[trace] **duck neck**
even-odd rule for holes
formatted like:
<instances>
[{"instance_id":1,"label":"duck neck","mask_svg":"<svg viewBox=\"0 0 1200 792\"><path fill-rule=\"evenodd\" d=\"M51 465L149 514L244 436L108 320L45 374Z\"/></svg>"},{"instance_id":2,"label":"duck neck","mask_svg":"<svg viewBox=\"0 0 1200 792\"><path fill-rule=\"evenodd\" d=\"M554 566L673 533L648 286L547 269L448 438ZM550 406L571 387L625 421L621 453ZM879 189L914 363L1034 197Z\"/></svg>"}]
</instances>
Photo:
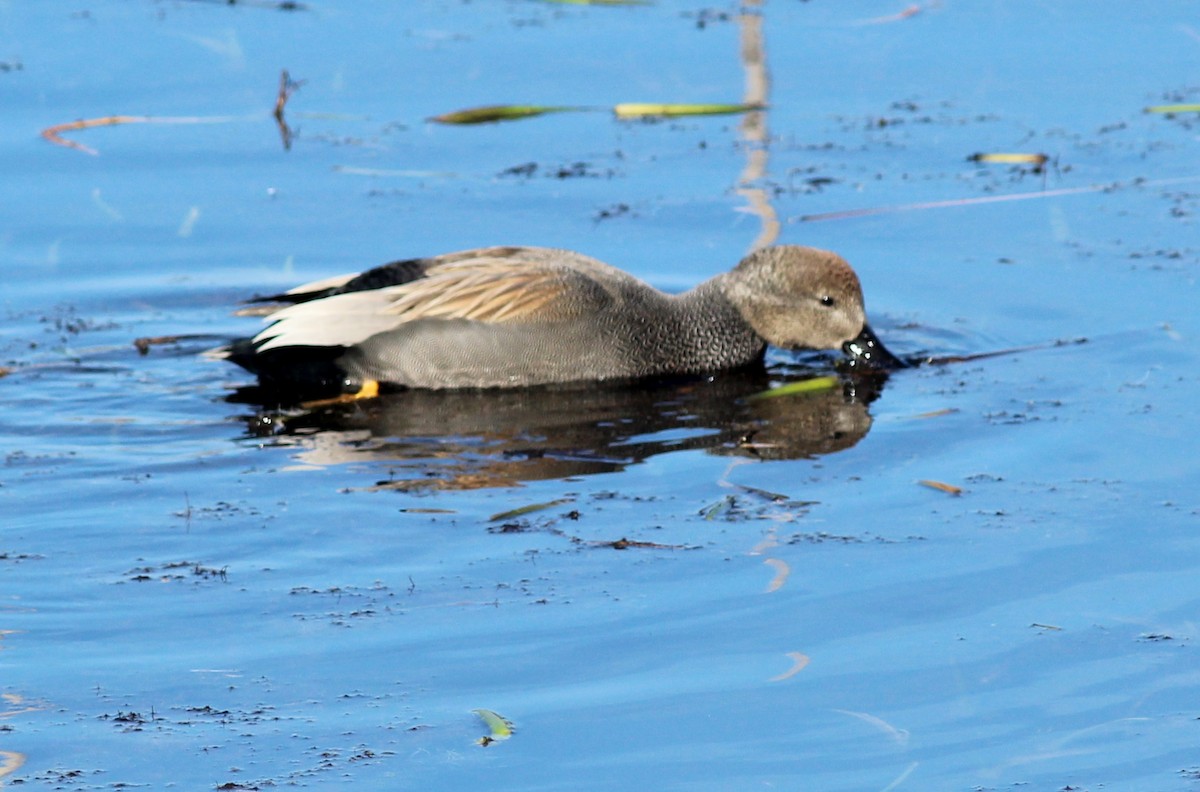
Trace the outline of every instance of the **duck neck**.
<instances>
[{"instance_id":1,"label":"duck neck","mask_svg":"<svg viewBox=\"0 0 1200 792\"><path fill-rule=\"evenodd\" d=\"M701 284L689 291L670 298L674 304L673 321L664 324L664 329L672 335L668 342L676 349L682 348L689 360L693 360L697 371L718 370L746 365L762 358L767 343L753 329L725 294L722 282L723 274Z\"/></svg>"}]
</instances>

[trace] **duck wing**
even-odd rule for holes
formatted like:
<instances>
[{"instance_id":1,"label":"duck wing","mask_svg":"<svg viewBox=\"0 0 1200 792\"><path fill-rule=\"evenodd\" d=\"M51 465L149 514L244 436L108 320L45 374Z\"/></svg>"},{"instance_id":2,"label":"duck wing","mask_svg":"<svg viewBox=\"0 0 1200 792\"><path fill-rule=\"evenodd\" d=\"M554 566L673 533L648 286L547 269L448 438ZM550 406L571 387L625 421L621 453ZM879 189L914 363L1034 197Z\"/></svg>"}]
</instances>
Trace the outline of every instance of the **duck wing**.
<instances>
[{"instance_id":1,"label":"duck wing","mask_svg":"<svg viewBox=\"0 0 1200 792\"><path fill-rule=\"evenodd\" d=\"M556 323L601 311L616 299L615 287L628 276L595 260L570 252L536 248L489 248L383 266L336 286L333 293L309 298L271 314L269 325L252 340L257 352L296 346L351 347L376 335L401 329L407 323L429 320L441 321L462 320L484 323ZM363 285L368 275L378 281L397 269L414 270L418 262L421 275L396 284L373 288Z\"/></svg>"}]
</instances>

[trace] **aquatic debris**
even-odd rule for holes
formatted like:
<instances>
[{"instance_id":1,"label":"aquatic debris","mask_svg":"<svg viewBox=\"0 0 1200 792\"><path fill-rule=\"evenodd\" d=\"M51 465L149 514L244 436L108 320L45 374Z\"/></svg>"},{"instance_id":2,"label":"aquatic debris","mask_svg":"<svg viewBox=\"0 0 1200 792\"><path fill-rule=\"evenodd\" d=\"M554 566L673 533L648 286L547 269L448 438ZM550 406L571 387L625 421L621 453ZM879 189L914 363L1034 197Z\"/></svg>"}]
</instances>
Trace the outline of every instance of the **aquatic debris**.
<instances>
[{"instance_id":1,"label":"aquatic debris","mask_svg":"<svg viewBox=\"0 0 1200 792\"><path fill-rule=\"evenodd\" d=\"M225 337L208 334L185 334L181 335L172 335L136 338L132 343L141 355L147 355L152 347L157 346L176 344L186 341L204 341L221 340Z\"/></svg>"},{"instance_id":2,"label":"aquatic debris","mask_svg":"<svg viewBox=\"0 0 1200 792\"><path fill-rule=\"evenodd\" d=\"M475 743L485 747L495 742L509 739L514 732L513 724L508 719L489 709L475 709L471 711L478 716L488 728L490 733L478 739Z\"/></svg>"},{"instance_id":3,"label":"aquatic debris","mask_svg":"<svg viewBox=\"0 0 1200 792\"><path fill-rule=\"evenodd\" d=\"M962 494L964 490L957 486L934 480L922 479L917 482L923 486L938 490L956 496Z\"/></svg>"},{"instance_id":4,"label":"aquatic debris","mask_svg":"<svg viewBox=\"0 0 1200 792\"><path fill-rule=\"evenodd\" d=\"M826 391L835 388L839 383L839 377L828 375L789 383L760 392L747 397L748 401Z\"/></svg>"},{"instance_id":5,"label":"aquatic debris","mask_svg":"<svg viewBox=\"0 0 1200 792\"><path fill-rule=\"evenodd\" d=\"M727 495L718 502L701 510L699 513L706 521L711 521L725 515L731 511L736 503L736 498L731 495Z\"/></svg>"},{"instance_id":6,"label":"aquatic debris","mask_svg":"<svg viewBox=\"0 0 1200 792\"><path fill-rule=\"evenodd\" d=\"M633 548L679 550L696 549L696 546L682 545L676 545L636 540L631 540L624 537L614 541L590 541L586 543L598 547L605 547L617 550L623 550Z\"/></svg>"},{"instance_id":7,"label":"aquatic debris","mask_svg":"<svg viewBox=\"0 0 1200 792\"><path fill-rule=\"evenodd\" d=\"M968 161L980 163L1003 164L1022 164L1033 165L1036 170L1040 170L1049 160L1049 156L1042 153L1024 153L999 152L995 153L977 153L967 157Z\"/></svg>"},{"instance_id":8,"label":"aquatic debris","mask_svg":"<svg viewBox=\"0 0 1200 792\"><path fill-rule=\"evenodd\" d=\"M623 120L653 118L736 114L766 109L763 104L671 104L649 103L622 103L614 106L613 111L616 117Z\"/></svg>"},{"instance_id":9,"label":"aquatic debris","mask_svg":"<svg viewBox=\"0 0 1200 792\"><path fill-rule=\"evenodd\" d=\"M744 492L774 503L783 503L791 500L790 496L746 485L736 484L732 484L732 486ZM814 505L816 502L802 502L798 505Z\"/></svg>"},{"instance_id":10,"label":"aquatic debris","mask_svg":"<svg viewBox=\"0 0 1200 792\"><path fill-rule=\"evenodd\" d=\"M513 509L493 514L487 520L491 522L506 520L573 502L574 498L561 498L547 502L531 504Z\"/></svg>"},{"instance_id":11,"label":"aquatic debris","mask_svg":"<svg viewBox=\"0 0 1200 792\"><path fill-rule=\"evenodd\" d=\"M772 567L775 571L775 576L769 584L765 593L772 593L782 588L790 574L790 568L788 564L780 559L772 558L768 558L764 560L764 564Z\"/></svg>"},{"instance_id":12,"label":"aquatic debris","mask_svg":"<svg viewBox=\"0 0 1200 792\"><path fill-rule=\"evenodd\" d=\"M291 80L288 70L283 69L281 75L279 87L273 114L279 129L285 151L290 149L294 134L284 119L284 108L291 95L301 88L305 81L295 81Z\"/></svg>"},{"instance_id":13,"label":"aquatic debris","mask_svg":"<svg viewBox=\"0 0 1200 792\"><path fill-rule=\"evenodd\" d=\"M929 357L920 360L918 365L944 365L961 363L1020 353L1088 343L1088 339L1083 337L1072 339L1058 339L1052 342L998 350L960 355Z\"/></svg>"},{"instance_id":14,"label":"aquatic debris","mask_svg":"<svg viewBox=\"0 0 1200 792\"><path fill-rule=\"evenodd\" d=\"M469 125L517 120L553 113L580 111L588 108L565 106L518 105L489 105L455 111L432 117L429 121L451 125Z\"/></svg>"},{"instance_id":15,"label":"aquatic debris","mask_svg":"<svg viewBox=\"0 0 1200 792\"><path fill-rule=\"evenodd\" d=\"M797 217L796 222L813 222L845 219L900 212L965 206L1012 201L1038 199L1096 192L1114 189L1119 185L1113 184L1097 184L1080 187L986 196L909 204L887 206L804 215Z\"/></svg>"},{"instance_id":16,"label":"aquatic debris","mask_svg":"<svg viewBox=\"0 0 1200 792\"><path fill-rule=\"evenodd\" d=\"M515 104L511 105L490 105L454 111L431 117L428 121L452 125L469 125L518 120L554 113L599 111L607 109L602 107ZM692 116L736 114L764 109L761 104L703 104L681 103L618 103L610 109L618 119L629 120Z\"/></svg>"},{"instance_id":17,"label":"aquatic debris","mask_svg":"<svg viewBox=\"0 0 1200 792\"><path fill-rule=\"evenodd\" d=\"M223 115L208 116L190 115L183 116L125 115L107 115L99 119L81 119L47 127L42 130L42 137L55 145L59 145L95 156L101 152L74 140L62 137L62 133L84 130L99 126L118 126L122 124L225 124L234 120L233 116Z\"/></svg>"},{"instance_id":18,"label":"aquatic debris","mask_svg":"<svg viewBox=\"0 0 1200 792\"><path fill-rule=\"evenodd\" d=\"M1150 106L1145 108L1144 112L1158 114L1170 114L1200 112L1200 104L1190 103L1192 104L1171 104Z\"/></svg>"},{"instance_id":19,"label":"aquatic debris","mask_svg":"<svg viewBox=\"0 0 1200 792\"><path fill-rule=\"evenodd\" d=\"M52 126L42 130L41 137L56 145L75 149L94 156L99 154L97 150L76 141L61 137L61 133L99 127L139 123L182 124L224 123L234 120L233 117L165 117L114 115L99 118L83 119Z\"/></svg>"},{"instance_id":20,"label":"aquatic debris","mask_svg":"<svg viewBox=\"0 0 1200 792\"><path fill-rule=\"evenodd\" d=\"M810 662L810 658L805 654L798 652L790 652L786 655L793 660L793 664L791 668L767 681L774 682L782 681L795 675L804 669Z\"/></svg>"},{"instance_id":21,"label":"aquatic debris","mask_svg":"<svg viewBox=\"0 0 1200 792\"><path fill-rule=\"evenodd\" d=\"M1196 182L1200 180L1200 176L1186 176L1154 180L1134 179L1127 182L1116 182L1104 184L1095 184L1078 187L966 198L838 211L804 215L792 218L788 222L814 222L847 219L911 211L960 207L1010 201L1040 199L1099 192L1108 192L1131 187L1144 188Z\"/></svg>"},{"instance_id":22,"label":"aquatic debris","mask_svg":"<svg viewBox=\"0 0 1200 792\"><path fill-rule=\"evenodd\" d=\"M1064 629L1062 627L1053 625L1038 623L1032 623L1030 627L1044 630L1057 631L1061 631Z\"/></svg>"}]
</instances>

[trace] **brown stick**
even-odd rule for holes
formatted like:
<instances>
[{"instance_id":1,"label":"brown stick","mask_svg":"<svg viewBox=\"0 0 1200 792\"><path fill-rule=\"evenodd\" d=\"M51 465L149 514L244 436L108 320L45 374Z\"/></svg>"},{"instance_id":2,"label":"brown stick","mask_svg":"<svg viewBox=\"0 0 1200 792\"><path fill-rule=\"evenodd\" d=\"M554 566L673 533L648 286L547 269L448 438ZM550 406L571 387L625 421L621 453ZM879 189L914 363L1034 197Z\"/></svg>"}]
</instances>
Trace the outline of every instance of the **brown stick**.
<instances>
[{"instance_id":1,"label":"brown stick","mask_svg":"<svg viewBox=\"0 0 1200 792\"><path fill-rule=\"evenodd\" d=\"M273 114L279 128L282 141L285 150L290 150L293 135L292 131L285 121L285 107L292 94L302 86L304 81L295 82L291 80L288 70L284 69L281 73L279 89Z\"/></svg>"},{"instance_id":2,"label":"brown stick","mask_svg":"<svg viewBox=\"0 0 1200 792\"><path fill-rule=\"evenodd\" d=\"M234 120L230 117L165 117L114 115L98 118L82 119L52 126L41 131L41 137L53 144L78 150L91 155L98 155L98 151L76 141L61 137L61 133L99 127L138 123L183 124L220 123Z\"/></svg>"},{"instance_id":3,"label":"brown stick","mask_svg":"<svg viewBox=\"0 0 1200 792\"><path fill-rule=\"evenodd\" d=\"M97 151L78 142L61 137L61 133L103 126L109 126L130 123L142 123L152 120L148 117L140 116L114 116L90 119L82 119L52 126L45 129L41 132L41 137L54 144L75 149L91 155L98 155Z\"/></svg>"}]
</instances>

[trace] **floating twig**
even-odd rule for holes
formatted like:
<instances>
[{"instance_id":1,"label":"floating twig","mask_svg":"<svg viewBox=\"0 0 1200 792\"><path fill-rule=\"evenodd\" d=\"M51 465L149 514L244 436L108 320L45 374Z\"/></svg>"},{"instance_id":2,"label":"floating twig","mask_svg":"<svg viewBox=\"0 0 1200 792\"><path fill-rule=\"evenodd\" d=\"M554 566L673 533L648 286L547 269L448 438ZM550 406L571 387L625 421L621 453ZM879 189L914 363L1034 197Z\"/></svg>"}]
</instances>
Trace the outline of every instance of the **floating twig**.
<instances>
[{"instance_id":1,"label":"floating twig","mask_svg":"<svg viewBox=\"0 0 1200 792\"><path fill-rule=\"evenodd\" d=\"M924 486L957 496L963 494L963 489L957 486L934 480L922 479L917 482Z\"/></svg>"},{"instance_id":2,"label":"floating twig","mask_svg":"<svg viewBox=\"0 0 1200 792\"><path fill-rule=\"evenodd\" d=\"M901 212L965 206L1023 200L1039 199L1069 195L1097 192L1117 188L1117 184L1098 184L1072 188L957 199L839 211L806 215L797 218L797 222L814 222L846 219Z\"/></svg>"},{"instance_id":3,"label":"floating twig","mask_svg":"<svg viewBox=\"0 0 1200 792\"><path fill-rule=\"evenodd\" d=\"M686 545L679 545L658 543L622 538L614 541L591 541L587 543L593 546L600 547L605 547L617 550L624 550L633 548L648 549L659 549L678 550L695 549Z\"/></svg>"},{"instance_id":4,"label":"floating twig","mask_svg":"<svg viewBox=\"0 0 1200 792\"><path fill-rule=\"evenodd\" d=\"M930 357L912 361L915 365L942 365L955 364L1032 351L1056 348L1087 343L1088 339L1084 337L1072 339L1060 339L1052 342L971 354Z\"/></svg>"},{"instance_id":5,"label":"floating twig","mask_svg":"<svg viewBox=\"0 0 1200 792\"><path fill-rule=\"evenodd\" d=\"M172 335L149 337L141 337L134 339L133 344L140 354L146 355L152 347L174 344L186 341L217 341L226 340L224 336L209 334L184 334L182 335Z\"/></svg>"},{"instance_id":6,"label":"floating twig","mask_svg":"<svg viewBox=\"0 0 1200 792\"><path fill-rule=\"evenodd\" d=\"M279 88L273 114L279 128L282 141L285 150L289 150L294 136L292 131L285 121L285 107L292 94L296 92L306 81L295 81L291 80L288 70L284 68L281 73Z\"/></svg>"},{"instance_id":7,"label":"floating twig","mask_svg":"<svg viewBox=\"0 0 1200 792\"><path fill-rule=\"evenodd\" d=\"M847 219L884 214L919 210L936 209L1023 200L1040 199L1081 194L1112 191L1129 187L1156 187L1200 181L1200 176L1186 176L1154 180L1134 179L1130 181L1088 185L1079 187L958 199L838 211L798 216L788 222L812 222Z\"/></svg>"},{"instance_id":8,"label":"floating twig","mask_svg":"<svg viewBox=\"0 0 1200 792\"><path fill-rule=\"evenodd\" d=\"M114 115L99 118L83 119L52 126L42 130L41 135L44 139L56 145L78 150L94 156L99 154L97 150L75 141L62 137L62 133L98 127L140 123L179 124L223 123L231 121L233 117L165 117Z\"/></svg>"}]
</instances>

